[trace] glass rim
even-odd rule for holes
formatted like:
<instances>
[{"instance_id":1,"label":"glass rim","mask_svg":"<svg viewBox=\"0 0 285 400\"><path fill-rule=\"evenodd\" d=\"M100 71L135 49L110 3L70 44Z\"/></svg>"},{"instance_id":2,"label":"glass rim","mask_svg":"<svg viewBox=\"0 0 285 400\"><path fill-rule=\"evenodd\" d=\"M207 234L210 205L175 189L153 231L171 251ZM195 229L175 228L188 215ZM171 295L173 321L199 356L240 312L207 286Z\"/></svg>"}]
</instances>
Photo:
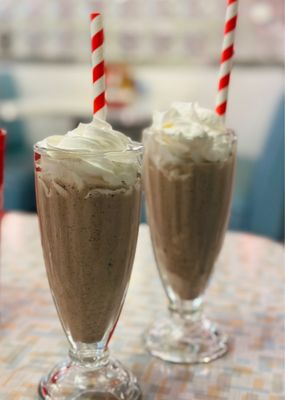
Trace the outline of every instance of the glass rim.
<instances>
[{"instance_id":1,"label":"glass rim","mask_svg":"<svg viewBox=\"0 0 285 400\"><path fill-rule=\"evenodd\" d=\"M161 129L153 128L152 126L148 126L150 127L146 127L143 131L143 135L145 133L149 133L151 131L159 133L163 132L163 129ZM237 140L237 135L234 129L232 128L226 128L224 134L229 134L235 139L233 140Z\"/></svg>"},{"instance_id":2,"label":"glass rim","mask_svg":"<svg viewBox=\"0 0 285 400\"><path fill-rule=\"evenodd\" d=\"M33 145L33 149L35 153L49 155L49 153L58 154L62 155L64 157L65 155L84 156L88 157L97 156L103 156L109 154L118 154L132 152L142 153L144 148L143 144L141 142L133 141L123 150L109 150L83 151L79 149L69 150L61 149L54 147L55 148L45 146L40 144L42 142L38 142Z\"/></svg>"}]
</instances>

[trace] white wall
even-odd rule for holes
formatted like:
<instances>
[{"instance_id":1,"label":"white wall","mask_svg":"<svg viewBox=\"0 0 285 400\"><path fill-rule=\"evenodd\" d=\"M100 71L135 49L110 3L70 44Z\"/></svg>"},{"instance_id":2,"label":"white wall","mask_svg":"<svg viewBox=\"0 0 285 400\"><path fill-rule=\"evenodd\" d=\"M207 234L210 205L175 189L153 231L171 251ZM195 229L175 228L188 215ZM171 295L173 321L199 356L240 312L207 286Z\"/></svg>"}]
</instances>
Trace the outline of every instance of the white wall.
<instances>
[{"instance_id":1,"label":"white wall","mask_svg":"<svg viewBox=\"0 0 285 400\"><path fill-rule=\"evenodd\" d=\"M91 116L92 102L91 72L87 65L34 65L20 64L10 68L16 78L20 88L22 97L19 110L23 116L30 117L28 121L29 136L32 143L41 137L60 131L64 131L69 128L69 117L73 115L85 117ZM233 71L228 110L227 126L236 129L239 139L239 154L251 158L256 158L261 150L273 116L274 110L284 88L283 76L281 68L237 68ZM148 110L166 108L171 101L198 101L202 105L210 108L214 106L217 81L217 72L216 68L156 67L143 66L135 68L134 72L138 80L142 82L148 93L145 99L145 104Z\"/></svg>"}]
</instances>

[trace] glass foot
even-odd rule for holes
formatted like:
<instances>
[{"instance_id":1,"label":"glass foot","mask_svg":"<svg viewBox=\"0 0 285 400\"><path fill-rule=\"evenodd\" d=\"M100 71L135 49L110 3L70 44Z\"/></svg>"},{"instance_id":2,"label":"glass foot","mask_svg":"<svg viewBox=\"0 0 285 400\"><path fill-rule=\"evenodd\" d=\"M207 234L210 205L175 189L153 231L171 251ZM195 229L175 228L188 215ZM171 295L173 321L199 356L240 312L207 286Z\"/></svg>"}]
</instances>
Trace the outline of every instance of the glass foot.
<instances>
[{"instance_id":1,"label":"glass foot","mask_svg":"<svg viewBox=\"0 0 285 400\"><path fill-rule=\"evenodd\" d=\"M113 359L109 359L107 364L99 368L94 367L90 364L86 366L68 359L66 361L59 364L45 377L42 378L39 385L39 394L41 399L50 400L136 400L141 399L141 391L136 379L133 374L129 371L119 362Z\"/></svg>"},{"instance_id":2,"label":"glass foot","mask_svg":"<svg viewBox=\"0 0 285 400\"><path fill-rule=\"evenodd\" d=\"M145 334L145 344L148 351L154 356L166 361L177 363L185 363L189 364L196 363L207 363L220 357L226 353L228 349L227 343L229 338L220 332L213 323L201 316L198 318L183 318L171 315L155 322Z\"/></svg>"}]
</instances>

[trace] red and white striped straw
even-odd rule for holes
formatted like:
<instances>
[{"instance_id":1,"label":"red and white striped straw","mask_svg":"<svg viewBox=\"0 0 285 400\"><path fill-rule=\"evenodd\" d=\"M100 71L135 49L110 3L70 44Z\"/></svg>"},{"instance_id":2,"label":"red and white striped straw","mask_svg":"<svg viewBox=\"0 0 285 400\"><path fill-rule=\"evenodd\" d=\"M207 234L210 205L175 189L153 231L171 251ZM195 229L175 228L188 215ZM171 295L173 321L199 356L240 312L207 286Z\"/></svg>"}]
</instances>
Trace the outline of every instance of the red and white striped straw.
<instances>
[{"instance_id":1,"label":"red and white striped straw","mask_svg":"<svg viewBox=\"0 0 285 400\"><path fill-rule=\"evenodd\" d=\"M105 76L104 57L103 53L104 35L102 20L102 17L100 13L93 13L90 15L91 23L91 38L92 60L93 86L93 115L101 119L106 119L107 110L105 96Z\"/></svg>"},{"instance_id":2,"label":"red and white striped straw","mask_svg":"<svg viewBox=\"0 0 285 400\"><path fill-rule=\"evenodd\" d=\"M224 118L226 113L231 72L233 63L234 49L234 44L236 28L238 12L238 0L227 0L227 7L223 43L220 64L219 78L218 91L216 101L216 113Z\"/></svg>"}]
</instances>

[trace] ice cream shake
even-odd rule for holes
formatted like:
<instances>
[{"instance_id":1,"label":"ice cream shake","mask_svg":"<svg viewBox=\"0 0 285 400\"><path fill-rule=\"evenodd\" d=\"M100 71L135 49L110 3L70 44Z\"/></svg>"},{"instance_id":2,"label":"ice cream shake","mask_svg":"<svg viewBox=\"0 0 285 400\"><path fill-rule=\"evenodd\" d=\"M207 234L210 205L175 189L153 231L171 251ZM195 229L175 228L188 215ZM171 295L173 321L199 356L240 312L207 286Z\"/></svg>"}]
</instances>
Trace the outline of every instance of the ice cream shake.
<instances>
[{"instance_id":1,"label":"ice cream shake","mask_svg":"<svg viewBox=\"0 0 285 400\"><path fill-rule=\"evenodd\" d=\"M144 182L147 205L148 218L155 257L164 288L169 300L169 315L157 320L146 334L146 346L150 353L167 361L189 363L208 362L224 354L227 349L227 337L218 331L213 323L205 319L201 311L201 297L208 283L223 242L228 220L236 155L236 138L232 131L226 129L221 118L209 110L201 108L196 104L188 103L173 103L168 111L155 113L152 126L144 131L145 156L144 161Z\"/></svg>"},{"instance_id":2,"label":"ice cream shake","mask_svg":"<svg viewBox=\"0 0 285 400\"><path fill-rule=\"evenodd\" d=\"M180 103L174 103L167 112L154 114L153 126L144 133L145 153L145 164L144 181L146 193L148 216L154 250L161 276L170 296L185 300L193 300L203 293L213 269L214 263L221 248L228 219L235 161L235 138L224 126L220 118L213 113L194 104Z\"/></svg>"},{"instance_id":3,"label":"ice cream shake","mask_svg":"<svg viewBox=\"0 0 285 400\"><path fill-rule=\"evenodd\" d=\"M136 377L118 361L109 356L108 345L117 323L127 290L133 262L138 232L140 208L142 153L142 145L133 141L123 134L115 130L106 122L107 108L105 90L104 32L102 15L96 9L90 15L93 104L93 121L89 124L81 124L74 130L65 135L51 136L34 146L37 203L40 225L43 251L49 284L62 325L70 344L69 357L55 366L50 373L42 378L39 385L39 395L43 400L82 399L103 399L139 400L141 393Z\"/></svg>"},{"instance_id":4,"label":"ice cream shake","mask_svg":"<svg viewBox=\"0 0 285 400\"><path fill-rule=\"evenodd\" d=\"M140 204L140 190L141 150L136 150L136 145L123 134L113 131L110 125L104 121L94 118L91 124L81 124L74 130L63 136L51 136L36 146L36 182L37 202L41 231L43 251L50 288L63 326L71 343L81 343L85 344L96 343L107 340L120 312L129 282L137 239Z\"/></svg>"}]
</instances>

